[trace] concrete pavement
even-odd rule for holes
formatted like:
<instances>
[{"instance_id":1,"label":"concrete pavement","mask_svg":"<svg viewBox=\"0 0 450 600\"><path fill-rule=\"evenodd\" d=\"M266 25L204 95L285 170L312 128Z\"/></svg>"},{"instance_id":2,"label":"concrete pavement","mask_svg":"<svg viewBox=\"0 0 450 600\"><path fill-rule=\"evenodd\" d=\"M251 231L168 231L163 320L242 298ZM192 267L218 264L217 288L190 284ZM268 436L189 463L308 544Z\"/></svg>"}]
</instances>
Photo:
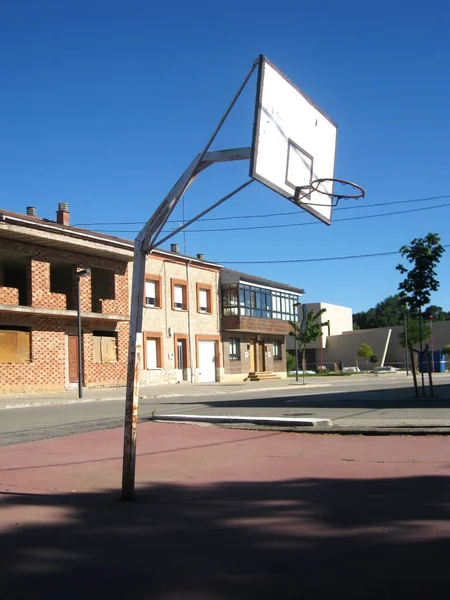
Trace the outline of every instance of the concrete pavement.
<instances>
[{"instance_id":1,"label":"concrete pavement","mask_svg":"<svg viewBox=\"0 0 450 600\"><path fill-rule=\"evenodd\" d=\"M314 421L315 430L321 431L317 420L327 420L326 426L339 433L390 431L395 432L440 432L447 433L450 429L450 373L435 375L435 398L415 398L411 379L402 374L375 377L365 375L325 378L307 378L306 385L296 384L295 379L253 382L151 386L141 388L140 414L142 419L148 419L152 414L163 415L189 414L192 421L197 414L198 419L221 420L226 416L251 420L256 418L271 419L299 419L303 421ZM109 426L116 427L122 425L124 388L85 390L85 398L80 402L75 391L61 394L5 397L0 397L0 408L31 407L28 412L15 411L3 420L5 433L23 429L28 413L42 406L51 407L60 414L48 421L52 425L65 425L94 418L104 422L101 428ZM47 427L47 412L43 410L40 414L40 425ZM95 403L95 407L89 408L89 403ZM37 412L30 423L36 419Z\"/></svg>"},{"instance_id":2,"label":"concrete pavement","mask_svg":"<svg viewBox=\"0 0 450 600\"><path fill-rule=\"evenodd\" d=\"M350 600L448 598L450 575L447 565L450 542L450 484L448 454L450 439L445 437L393 437L317 436L261 431L244 431L162 423L146 423L139 426L137 469L138 502L120 503L122 430L109 430L0 448L0 588L5 598L32 600L63 597L70 600L99 598L142 600L237 600L285 598L325 599L342 596Z\"/></svg>"}]
</instances>

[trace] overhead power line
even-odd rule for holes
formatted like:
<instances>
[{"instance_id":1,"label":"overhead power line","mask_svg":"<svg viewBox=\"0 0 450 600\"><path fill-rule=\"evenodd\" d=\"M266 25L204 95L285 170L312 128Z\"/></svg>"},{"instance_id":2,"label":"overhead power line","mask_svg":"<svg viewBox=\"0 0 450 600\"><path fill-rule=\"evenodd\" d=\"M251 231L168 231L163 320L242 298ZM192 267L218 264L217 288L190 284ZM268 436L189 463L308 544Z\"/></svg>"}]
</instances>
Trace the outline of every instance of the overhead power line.
<instances>
[{"instance_id":1,"label":"overhead power line","mask_svg":"<svg viewBox=\"0 0 450 600\"><path fill-rule=\"evenodd\" d=\"M423 202L450 198L450 194L437 196L411 199L368 204L363 203L342 205L334 208L334 211L345 210L351 210L383 206L388 206L398 204L408 204L416 202ZM278 213L257 214L247 215L238 215L219 217L211 217L199 219L201 221L221 221L243 219L266 218L271 218L281 216L290 216L299 214L298 210L286 212ZM119 222L102 222L80 223L74 225L80 227L110 225L144 225L146 221ZM180 223L180 220L168 220L167 223Z\"/></svg>"},{"instance_id":2,"label":"overhead power line","mask_svg":"<svg viewBox=\"0 0 450 600\"><path fill-rule=\"evenodd\" d=\"M187 229L187 232L192 233L223 232L257 230L307 226L320 224L318 221L309 222L291 223L276 225L256 226L246 227L224 228L200 229ZM363 215L355 217L351 217L338 219L334 219L333 223L377 218L423 211L446 207L450 206L450 203L433 206L385 213L379 213L372 215ZM132 233L138 233L138 230L125 230L103 229L97 229L98 232ZM170 233L170 230L164 230L163 233Z\"/></svg>"},{"instance_id":3,"label":"overhead power line","mask_svg":"<svg viewBox=\"0 0 450 600\"><path fill-rule=\"evenodd\" d=\"M353 259L385 256L401 254L399 251L389 251L391 252L386 252L367 254L340 256L315 258L299 259L273 260L249 261L216 261L220 264L280 264L297 263L320 262L342 260L348 260ZM450 243L442 246L445 248L450 247Z\"/></svg>"}]
</instances>

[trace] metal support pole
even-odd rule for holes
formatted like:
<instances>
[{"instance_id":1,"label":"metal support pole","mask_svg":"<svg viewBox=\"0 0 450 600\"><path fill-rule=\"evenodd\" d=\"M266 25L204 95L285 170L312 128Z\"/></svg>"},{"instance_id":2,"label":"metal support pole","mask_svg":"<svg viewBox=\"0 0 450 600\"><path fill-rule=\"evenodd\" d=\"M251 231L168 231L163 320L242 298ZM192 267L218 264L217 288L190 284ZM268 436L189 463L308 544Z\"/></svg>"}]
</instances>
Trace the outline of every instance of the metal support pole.
<instances>
[{"instance_id":1,"label":"metal support pole","mask_svg":"<svg viewBox=\"0 0 450 600\"><path fill-rule=\"evenodd\" d=\"M423 397L426 397L425 381L424 376L424 358L423 349L422 334L423 336L422 329L422 318L421 309L419 312L419 325L420 347L420 360L419 362L421 375L422 393Z\"/></svg>"},{"instance_id":2,"label":"metal support pole","mask_svg":"<svg viewBox=\"0 0 450 600\"><path fill-rule=\"evenodd\" d=\"M298 367L298 343L297 334L296 332L295 343L295 353L296 371L296 381L297 383L299 378Z\"/></svg>"},{"instance_id":3,"label":"metal support pole","mask_svg":"<svg viewBox=\"0 0 450 600\"><path fill-rule=\"evenodd\" d=\"M409 376L408 354L408 343L407 324L407 320L406 311L404 314L404 333L405 351L406 371L406 375Z\"/></svg>"},{"instance_id":4,"label":"metal support pole","mask_svg":"<svg viewBox=\"0 0 450 600\"><path fill-rule=\"evenodd\" d=\"M81 290L80 281L81 277L77 274L77 315L78 337L78 394L80 399L83 398L83 375L82 352L82 340L81 317Z\"/></svg>"},{"instance_id":5,"label":"metal support pole","mask_svg":"<svg viewBox=\"0 0 450 600\"><path fill-rule=\"evenodd\" d=\"M142 344L142 327L145 275L146 253L141 249L140 244L136 240L134 251L134 262L132 286L132 298L130 322L128 362L124 432L123 470L122 477L122 500L135 500L135 469L138 413L140 360Z\"/></svg>"}]
</instances>

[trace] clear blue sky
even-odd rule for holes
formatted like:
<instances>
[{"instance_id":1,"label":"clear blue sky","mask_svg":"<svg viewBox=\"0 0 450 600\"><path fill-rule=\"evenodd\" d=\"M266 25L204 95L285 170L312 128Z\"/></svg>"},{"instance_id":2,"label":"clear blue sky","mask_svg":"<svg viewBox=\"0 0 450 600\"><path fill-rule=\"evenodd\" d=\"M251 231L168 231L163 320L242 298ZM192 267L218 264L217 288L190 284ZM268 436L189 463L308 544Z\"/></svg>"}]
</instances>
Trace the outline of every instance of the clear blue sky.
<instances>
[{"instance_id":1,"label":"clear blue sky","mask_svg":"<svg viewBox=\"0 0 450 600\"><path fill-rule=\"evenodd\" d=\"M431 231L440 234L443 244L450 244L450 5L447 0L413 1L273 1L183 2L52 0L3 0L0 4L0 206L23 213L27 205L36 205L39 217L54 218L58 201L69 202L72 224L118 223L114 225L95 225L91 228L133 239L141 226L120 224L147 220L181 173L202 148L257 55L263 53L339 124L336 176L360 182L368 191L365 200L340 204L330 228L257 183L208 216L215 218L250 216L254 218L207 221L192 226L196 230L280 225L269 229L189 233L174 239L189 254L204 253L206 258L234 268L306 289L305 301L323 301L352 307L354 311L366 310L396 291L401 277L395 269L399 255L316 262L277 264L236 264L240 261L298 260L390 252ZM216 166L200 176L184 197L184 216L189 218L247 179L248 164ZM250 145L256 80L252 79L214 148ZM437 269L441 287L431 301L450 311L450 247ZM439 200L405 201L434 196L448 196ZM183 220L181 202L172 219ZM414 210L382 217L374 215Z\"/></svg>"}]
</instances>

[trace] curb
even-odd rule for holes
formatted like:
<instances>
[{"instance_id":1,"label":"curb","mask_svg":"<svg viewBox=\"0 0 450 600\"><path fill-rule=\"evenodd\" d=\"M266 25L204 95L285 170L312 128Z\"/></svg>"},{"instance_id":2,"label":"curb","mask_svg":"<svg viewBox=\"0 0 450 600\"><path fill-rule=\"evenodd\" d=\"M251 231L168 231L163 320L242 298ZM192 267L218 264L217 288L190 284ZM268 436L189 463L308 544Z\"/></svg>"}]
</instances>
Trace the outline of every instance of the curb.
<instances>
[{"instance_id":1,"label":"curb","mask_svg":"<svg viewBox=\"0 0 450 600\"><path fill-rule=\"evenodd\" d=\"M166 415L154 415L150 420L157 422L163 422L216 423L244 424L269 425L312 427L320 426L325 427L330 427L332 423L330 419L316 418L278 417L248 417L225 415L188 415L184 414Z\"/></svg>"}]
</instances>

